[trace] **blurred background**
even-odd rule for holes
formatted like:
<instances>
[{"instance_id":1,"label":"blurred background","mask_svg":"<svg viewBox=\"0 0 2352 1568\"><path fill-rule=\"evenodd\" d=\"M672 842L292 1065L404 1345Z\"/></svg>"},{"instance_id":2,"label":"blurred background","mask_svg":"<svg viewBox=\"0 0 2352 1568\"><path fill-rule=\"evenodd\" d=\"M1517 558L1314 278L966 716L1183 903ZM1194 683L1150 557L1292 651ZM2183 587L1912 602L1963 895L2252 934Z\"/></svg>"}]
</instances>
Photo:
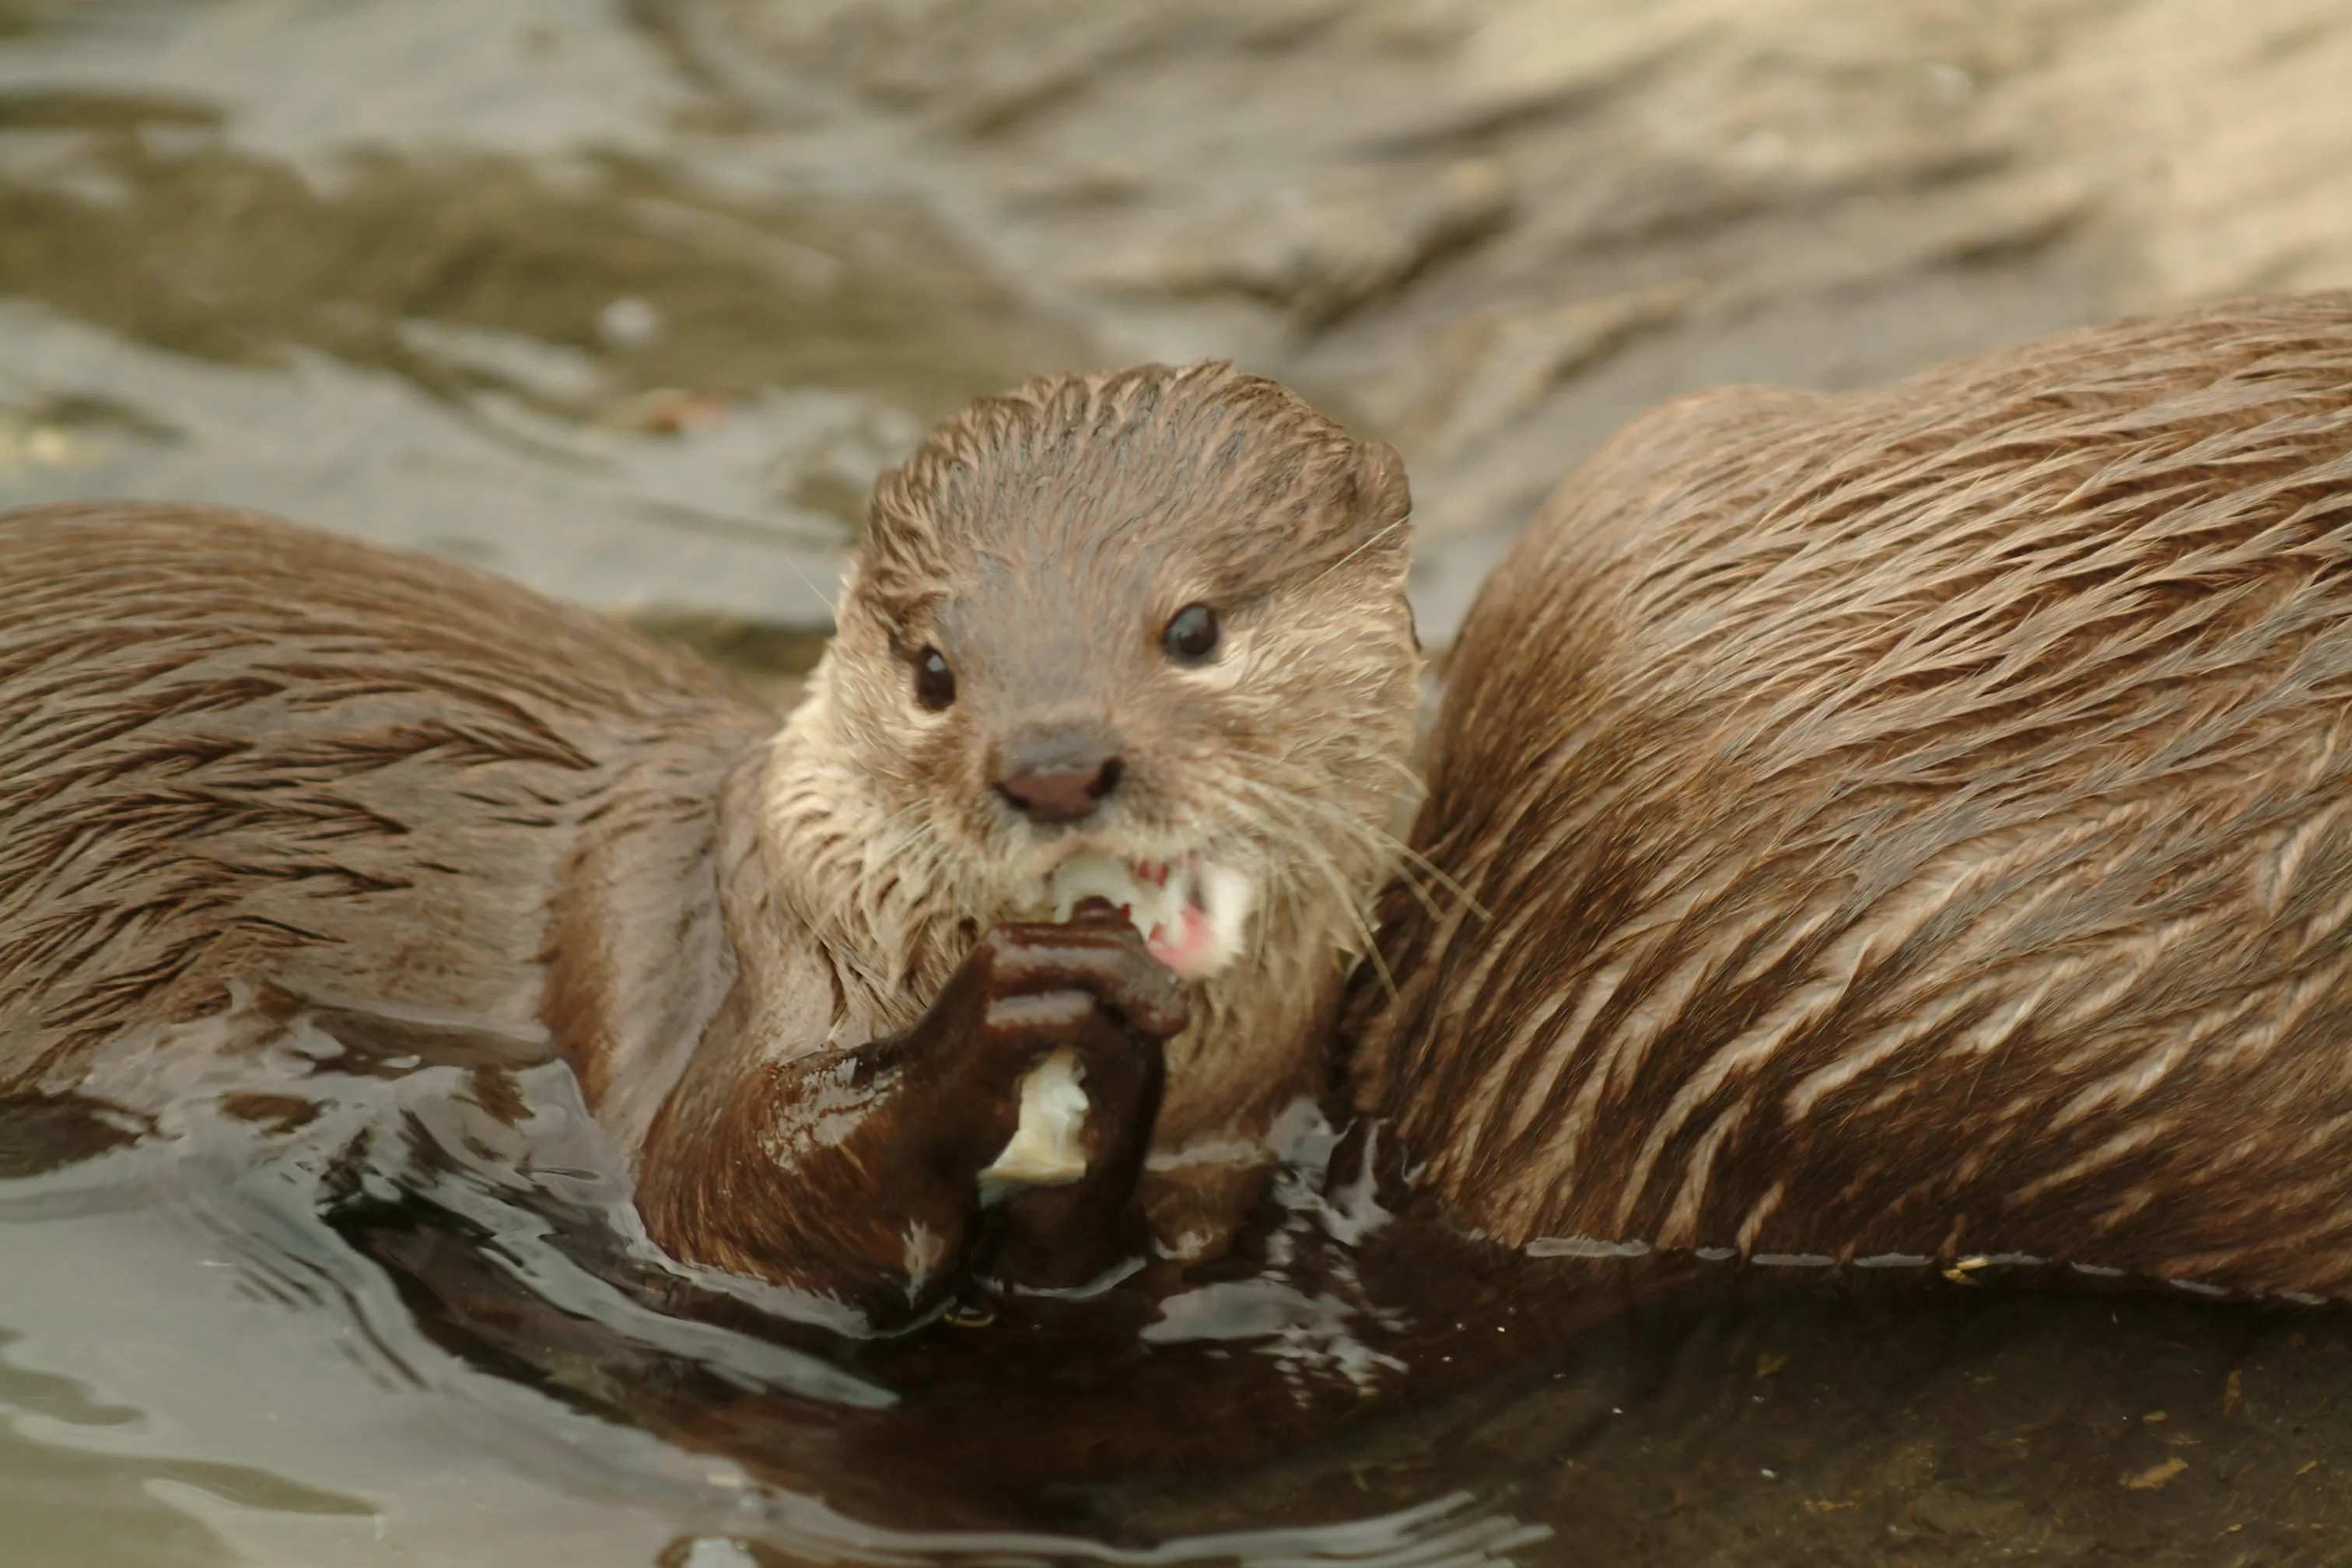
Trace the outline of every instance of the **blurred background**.
<instances>
[{"instance_id":1,"label":"blurred background","mask_svg":"<svg viewBox=\"0 0 2352 1568\"><path fill-rule=\"evenodd\" d=\"M0 505L106 495L231 502L474 563L698 645L780 692L813 660L872 475L969 397L1045 371L1229 355L1405 450L1420 505L1414 595L1425 637L1442 647L1493 560L1549 488L1622 422L1676 393L1730 379L1835 389L2120 312L2262 290L2352 285L2352 5L2314 0L0 0ZM1746 1304L1730 1293L1468 1390L1452 1412L1302 1479L1095 1500L1097 1535L1195 1543L1125 1561L1788 1563L2326 1563L2352 1551L2352 1318L1952 1288L1884 1309ZM159 1137L129 1162L0 1182L0 1563L16 1567L409 1562L740 1568L756 1535L763 1562L941 1560L945 1546L851 1524L724 1458L530 1392L612 1369L551 1339L530 1377L485 1370L435 1338L436 1319L318 1221L318 1172L341 1158L323 1122L311 1160ZM1279 1294L1241 1353L1356 1375L1353 1307ZM547 1285L530 1206L499 1210L518 1277L622 1345L682 1331L590 1281ZM406 1134L449 1093L417 1073L362 1105ZM975 1563L1101 1555L972 1537ZM1361 1516L1387 1524L1239 1537L1241 1525Z\"/></svg>"},{"instance_id":2,"label":"blurred background","mask_svg":"<svg viewBox=\"0 0 2352 1568\"><path fill-rule=\"evenodd\" d=\"M805 664L872 473L968 396L1051 369L1223 355L1280 378L1406 451L1420 504L1416 607L1442 646L1501 544L1569 466L1632 415L1683 390L1730 379L1834 389L1886 379L1938 358L2150 306L2352 281L2352 11L2331 0L0 0L0 502L120 493L234 502L459 558L686 636L758 668Z\"/></svg>"}]
</instances>

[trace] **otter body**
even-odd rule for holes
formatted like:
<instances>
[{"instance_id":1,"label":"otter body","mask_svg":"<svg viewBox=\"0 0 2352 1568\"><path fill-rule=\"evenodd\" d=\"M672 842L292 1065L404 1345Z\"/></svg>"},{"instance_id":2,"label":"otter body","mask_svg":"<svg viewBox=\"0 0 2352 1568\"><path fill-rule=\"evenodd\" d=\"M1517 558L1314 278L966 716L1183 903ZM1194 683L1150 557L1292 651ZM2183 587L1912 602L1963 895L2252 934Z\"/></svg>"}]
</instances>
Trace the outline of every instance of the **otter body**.
<instances>
[{"instance_id":1,"label":"otter body","mask_svg":"<svg viewBox=\"0 0 2352 1568\"><path fill-rule=\"evenodd\" d=\"M1392 847L1381 825L1405 782L1417 658L1403 595L1405 493L1393 452L1350 439L1274 384L1209 365L1047 381L975 405L882 480L833 644L800 706L782 722L697 661L478 574L253 518L185 508L65 506L0 515L0 1098L92 1092L93 1063L250 995L485 1025L565 1057L626 1166L649 1233L679 1258L832 1295L885 1322L929 1310L977 1264L1039 1283L1076 1283L1139 1246L1139 1192L1171 1252L1213 1247L1246 1202L1276 1112L1317 1086L1331 1015ZM1046 1058L1063 1100L1083 1091L1083 1145L1039 1187L998 1167ZM1071 866L1151 912L1129 921L1096 896L1066 920Z\"/></svg>"},{"instance_id":2,"label":"otter body","mask_svg":"<svg viewBox=\"0 0 2352 1568\"><path fill-rule=\"evenodd\" d=\"M552 963L562 993L603 970L607 990L642 987L658 944L665 1005L646 1032L692 1035L727 983L715 884L723 779L778 722L710 668L572 610L459 568L246 515L189 508L91 505L0 513L0 1095L74 1089L92 1052L137 1030L215 1010L234 983L276 986L299 998L401 1005L543 1037Z\"/></svg>"},{"instance_id":3,"label":"otter body","mask_svg":"<svg viewBox=\"0 0 2352 1568\"><path fill-rule=\"evenodd\" d=\"M882 1318L935 1305L989 1225L1006 1258L1050 1283L1104 1262L1143 1192L1170 1252L1209 1247L1276 1107L1313 1086L1367 900L1391 867L1380 826L1401 780L1416 668L1402 596L1404 483L1392 452L1350 440L1271 384L1208 367L1049 382L974 405L882 481L828 659L782 725L694 662L476 574L248 519L155 508L49 509L0 518L0 1095L73 1092L107 1045L219 1008L234 984L485 1020L563 1053L627 1164L650 1232L678 1256L855 1300ZM1465 896L1391 887L1349 1026L1359 1101L1395 1121L1428 1188L1498 1240L1576 1237L1849 1258L2016 1252L2252 1290L2352 1290L2352 300L2336 294L2116 324L1836 397L1733 388L1644 418L1573 475L1491 582L1456 649L1413 844ZM1059 1053L1087 1099L1083 1178L982 1202L1038 1063ZM1082 865L1090 888L1129 882L1151 919L1049 921Z\"/></svg>"},{"instance_id":4,"label":"otter body","mask_svg":"<svg viewBox=\"0 0 2352 1568\"><path fill-rule=\"evenodd\" d=\"M1402 994L1364 998L1357 1058L1361 1102L1393 1118L1426 1185L1500 1241L1579 1237L1840 1258L2016 1253L2247 1290L2352 1294L2352 295L2332 293L2116 324L1956 363L1886 388L1832 396L1735 388L1684 400L1641 419L1572 475L1491 578L1455 650L1413 845L1469 894L1430 910L1391 893L1381 943Z\"/></svg>"}]
</instances>

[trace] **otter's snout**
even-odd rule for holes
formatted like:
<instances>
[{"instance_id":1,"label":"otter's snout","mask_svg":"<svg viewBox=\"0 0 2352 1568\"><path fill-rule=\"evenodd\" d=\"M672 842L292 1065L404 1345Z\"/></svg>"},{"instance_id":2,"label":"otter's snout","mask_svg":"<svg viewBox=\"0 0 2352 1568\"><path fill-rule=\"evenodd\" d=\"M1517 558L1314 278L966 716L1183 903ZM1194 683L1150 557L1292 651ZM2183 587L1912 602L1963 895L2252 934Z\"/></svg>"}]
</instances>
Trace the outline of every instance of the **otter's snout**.
<instances>
[{"instance_id":1,"label":"otter's snout","mask_svg":"<svg viewBox=\"0 0 2352 1568\"><path fill-rule=\"evenodd\" d=\"M1118 738L1095 724L1026 727L1015 732L1002 748L994 789L1033 823L1061 824L1083 819L1118 786L1124 770Z\"/></svg>"}]
</instances>

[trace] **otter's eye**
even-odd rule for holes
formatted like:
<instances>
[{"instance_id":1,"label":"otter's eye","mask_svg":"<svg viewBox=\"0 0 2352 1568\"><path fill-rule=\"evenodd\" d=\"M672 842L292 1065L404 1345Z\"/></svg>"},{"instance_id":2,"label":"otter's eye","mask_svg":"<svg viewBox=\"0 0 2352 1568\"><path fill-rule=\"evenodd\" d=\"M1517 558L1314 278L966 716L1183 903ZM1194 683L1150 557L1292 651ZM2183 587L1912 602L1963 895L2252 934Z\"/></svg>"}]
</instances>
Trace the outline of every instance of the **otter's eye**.
<instances>
[{"instance_id":1,"label":"otter's eye","mask_svg":"<svg viewBox=\"0 0 2352 1568\"><path fill-rule=\"evenodd\" d=\"M936 648L925 647L917 653L913 661L916 673L916 696L925 709L934 712L945 710L954 702L956 696L956 683L953 672L944 658Z\"/></svg>"},{"instance_id":2,"label":"otter's eye","mask_svg":"<svg viewBox=\"0 0 2352 1568\"><path fill-rule=\"evenodd\" d=\"M1204 662L1213 654L1220 641L1221 628L1217 613L1206 605L1195 604L1181 609L1165 628L1162 644L1169 658L1181 664L1196 665Z\"/></svg>"}]
</instances>

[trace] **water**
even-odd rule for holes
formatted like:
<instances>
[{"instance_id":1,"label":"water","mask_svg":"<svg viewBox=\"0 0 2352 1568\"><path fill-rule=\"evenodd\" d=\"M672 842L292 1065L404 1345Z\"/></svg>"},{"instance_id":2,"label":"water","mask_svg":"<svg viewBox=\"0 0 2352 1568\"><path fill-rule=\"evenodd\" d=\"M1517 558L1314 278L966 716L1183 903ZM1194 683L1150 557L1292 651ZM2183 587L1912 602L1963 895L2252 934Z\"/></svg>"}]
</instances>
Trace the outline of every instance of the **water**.
<instances>
[{"instance_id":1,"label":"water","mask_svg":"<svg viewBox=\"0 0 2352 1568\"><path fill-rule=\"evenodd\" d=\"M2341 1312L2171 1300L2046 1271L1824 1270L1671 1257L1503 1258L1381 1207L1356 1176L1360 1153L1302 1121L1297 1161L1248 1254L1155 1305L1144 1293L1002 1303L993 1321L877 1343L839 1338L818 1304L667 1264L630 1233L564 1070L497 1060L462 1044L417 1066L362 1019L304 1019L260 1058L210 1058L204 1027L175 1042L169 1081L120 1082L123 1100L168 1108L156 1133L59 1165L78 1130L12 1124L17 1173L0 1183L0 1535L12 1563L902 1562L1855 1563L2330 1561L2352 1534L2352 1426L2341 1418L2352 1328Z\"/></svg>"},{"instance_id":2,"label":"water","mask_svg":"<svg viewBox=\"0 0 2352 1568\"><path fill-rule=\"evenodd\" d=\"M121 494L231 501L457 558L597 605L823 626L844 542L875 468L908 449L923 426L983 389L1086 359L1078 333L1016 308L903 199L772 187L739 198L646 155L684 90L646 42L565 5L334 6L246 4L61 9L0 52L0 495L13 501Z\"/></svg>"},{"instance_id":3,"label":"water","mask_svg":"<svg viewBox=\"0 0 2352 1568\"><path fill-rule=\"evenodd\" d=\"M1244 1254L1205 1278L1144 1280L1097 1300L1015 1300L989 1322L871 1344L842 1339L819 1306L672 1267L634 1237L563 1072L473 1035L304 1019L259 1055L217 1060L192 1038L168 1081L121 1081L167 1115L136 1142L100 1118L0 1110L0 1564L18 1568L184 1564L926 1563L2323 1563L2352 1552L2352 1318L2332 1310L2212 1302L2028 1267L1837 1272L1681 1257L1502 1258L1354 1185L1357 1153L1301 1121L1293 1171ZM692 641L782 685L811 659L867 478L963 398L1039 371L1191 347L1328 372L1317 394L1349 406L1347 367L1428 304L1371 293L1311 332L1257 298L1065 294L1047 251L1092 259L1089 214L1147 223L1153 194L1114 149L1039 142L1038 114L1144 54L1112 25L1076 37L1045 7L992 45L994 96L963 94L889 26L924 8L449 0L0 0L0 503L112 493L219 500L468 560ZM2042 275L1985 267L1929 281L1887 354L1963 348L1995 304L2006 336L2086 311L2084 250ZM1686 376L1754 373L1796 330L1731 324L1606 383L1553 364L1578 440ZM1349 37L1339 7L1300 4L1214 12L1250 62ZM1423 551L1426 622L1439 638L1493 539L1434 530ZM1143 102L1201 129L1203 93L1162 71ZM833 48L865 98L807 81ZM1889 369L1844 342L1833 380ZM951 166L926 151L942 123L969 145ZM801 78L729 42L767 37ZM1594 332L1664 331L1640 310ZM992 177L998 210L958 194Z\"/></svg>"}]
</instances>

